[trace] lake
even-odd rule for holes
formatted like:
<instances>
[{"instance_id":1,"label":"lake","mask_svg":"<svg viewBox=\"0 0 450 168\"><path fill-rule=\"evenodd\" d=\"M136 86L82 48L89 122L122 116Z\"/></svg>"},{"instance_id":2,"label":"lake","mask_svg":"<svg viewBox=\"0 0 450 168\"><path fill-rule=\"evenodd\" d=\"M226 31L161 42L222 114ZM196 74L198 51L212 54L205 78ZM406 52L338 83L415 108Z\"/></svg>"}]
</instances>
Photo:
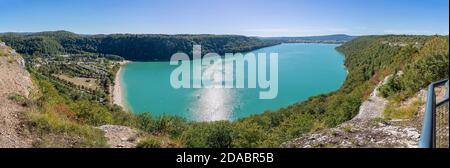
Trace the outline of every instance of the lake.
<instances>
[{"instance_id":1,"label":"lake","mask_svg":"<svg viewBox=\"0 0 450 168\"><path fill-rule=\"evenodd\" d=\"M346 70L344 66L344 56L334 49L339 45L333 44L293 43L287 43L251 51L255 53L278 53L278 96L274 99L259 99L260 88L222 89L212 88L190 89L173 89L170 83L170 75L177 66L170 65L169 62L133 62L125 65L120 77L124 93L124 103L133 113L149 112L154 116L167 115L171 115L184 117L190 120L201 121L228 120L233 120L255 114L259 114L269 110L273 111L297 102L303 101L308 99L308 97L337 90L342 84L346 76Z\"/></svg>"}]
</instances>

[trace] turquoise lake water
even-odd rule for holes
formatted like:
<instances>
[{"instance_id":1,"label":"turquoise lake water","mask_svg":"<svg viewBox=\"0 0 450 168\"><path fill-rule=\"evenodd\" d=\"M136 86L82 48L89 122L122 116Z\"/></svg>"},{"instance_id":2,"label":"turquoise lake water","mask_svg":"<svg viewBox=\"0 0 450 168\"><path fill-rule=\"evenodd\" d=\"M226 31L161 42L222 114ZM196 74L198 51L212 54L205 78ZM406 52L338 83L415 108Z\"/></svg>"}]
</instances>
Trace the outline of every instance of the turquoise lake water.
<instances>
[{"instance_id":1,"label":"turquoise lake water","mask_svg":"<svg viewBox=\"0 0 450 168\"><path fill-rule=\"evenodd\" d=\"M308 97L337 90L342 84L346 76L346 71L344 65L344 57L334 49L339 45L331 44L317 44L289 43L263 48L251 52L256 53L278 53L278 84L279 88L277 97L274 99L259 99L260 88L226 89L209 89L205 88L199 89L173 89L170 83L170 75L177 66L170 65L169 62L133 62L125 65L121 77L125 103L133 113L150 112L153 116L168 115L174 115L184 117L191 120L201 121L224 120L233 120L254 114L262 113L267 110L275 110L303 100L307 100Z\"/></svg>"}]
</instances>

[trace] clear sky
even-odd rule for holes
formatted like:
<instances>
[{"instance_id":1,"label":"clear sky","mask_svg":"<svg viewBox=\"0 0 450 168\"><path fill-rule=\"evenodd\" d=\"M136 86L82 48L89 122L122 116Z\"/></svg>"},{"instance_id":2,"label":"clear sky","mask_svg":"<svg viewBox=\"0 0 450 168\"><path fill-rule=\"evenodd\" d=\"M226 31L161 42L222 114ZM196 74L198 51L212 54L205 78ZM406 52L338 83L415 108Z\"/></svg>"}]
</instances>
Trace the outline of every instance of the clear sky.
<instances>
[{"instance_id":1,"label":"clear sky","mask_svg":"<svg viewBox=\"0 0 450 168\"><path fill-rule=\"evenodd\" d=\"M0 32L30 32L56 30L66 30L82 34L115 33L146 33L169 34L237 34L255 36L297 36L335 34L365 35L372 34L449 34L449 0L0 0Z\"/></svg>"}]
</instances>

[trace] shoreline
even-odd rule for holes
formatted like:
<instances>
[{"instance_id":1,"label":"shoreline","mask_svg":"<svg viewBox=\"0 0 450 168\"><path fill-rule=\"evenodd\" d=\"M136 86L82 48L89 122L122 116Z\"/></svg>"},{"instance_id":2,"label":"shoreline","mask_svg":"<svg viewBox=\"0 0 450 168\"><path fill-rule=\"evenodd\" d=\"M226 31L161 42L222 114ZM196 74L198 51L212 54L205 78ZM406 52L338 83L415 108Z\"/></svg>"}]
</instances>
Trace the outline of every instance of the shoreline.
<instances>
[{"instance_id":1,"label":"shoreline","mask_svg":"<svg viewBox=\"0 0 450 168\"><path fill-rule=\"evenodd\" d=\"M124 61L119 62L120 67L118 71L116 73L114 81L114 85L112 94L113 100L113 104L115 104L123 108L125 109L123 110L128 110L124 102L124 92L122 88L121 78L120 77L122 73L123 69L123 66L131 62L131 61L124 60Z\"/></svg>"}]
</instances>

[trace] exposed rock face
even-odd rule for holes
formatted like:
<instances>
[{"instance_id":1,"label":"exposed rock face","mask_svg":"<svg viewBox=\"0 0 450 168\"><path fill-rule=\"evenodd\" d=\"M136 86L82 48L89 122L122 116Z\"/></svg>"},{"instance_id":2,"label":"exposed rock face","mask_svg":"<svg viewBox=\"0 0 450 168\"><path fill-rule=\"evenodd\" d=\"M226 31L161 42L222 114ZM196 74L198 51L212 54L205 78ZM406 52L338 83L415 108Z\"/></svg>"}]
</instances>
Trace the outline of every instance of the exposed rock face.
<instances>
[{"instance_id":1,"label":"exposed rock face","mask_svg":"<svg viewBox=\"0 0 450 168\"><path fill-rule=\"evenodd\" d=\"M359 120L355 119L346 123L342 124L335 128L327 129L295 139L282 145L284 147L297 147L301 148L324 147L351 148L417 148L420 135L417 129L409 127L404 127L392 122L379 122L364 120Z\"/></svg>"},{"instance_id":2,"label":"exposed rock face","mask_svg":"<svg viewBox=\"0 0 450 168\"><path fill-rule=\"evenodd\" d=\"M139 137L140 137L140 133L138 131L131 128L125 126L111 125L105 125L97 127L105 132L105 137L108 138L108 143L111 147L116 148L135 148Z\"/></svg>"},{"instance_id":3,"label":"exposed rock face","mask_svg":"<svg viewBox=\"0 0 450 168\"><path fill-rule=\"evenodd\" d=\"M24 68L24 62L22 58L18 55L15 56L12 55L0 56L0 148L8 148L31 147L31 140L25 132L24 126L21 121L19 113L27 109L26 108L13 101L9 99L10 96L15 95L20 95L25 97L29 96L30 90L32 90L32 82L28 73ZM5 46L0 47L0 49L5 50L10 50Z\"/></svg>"}]
</instances>

